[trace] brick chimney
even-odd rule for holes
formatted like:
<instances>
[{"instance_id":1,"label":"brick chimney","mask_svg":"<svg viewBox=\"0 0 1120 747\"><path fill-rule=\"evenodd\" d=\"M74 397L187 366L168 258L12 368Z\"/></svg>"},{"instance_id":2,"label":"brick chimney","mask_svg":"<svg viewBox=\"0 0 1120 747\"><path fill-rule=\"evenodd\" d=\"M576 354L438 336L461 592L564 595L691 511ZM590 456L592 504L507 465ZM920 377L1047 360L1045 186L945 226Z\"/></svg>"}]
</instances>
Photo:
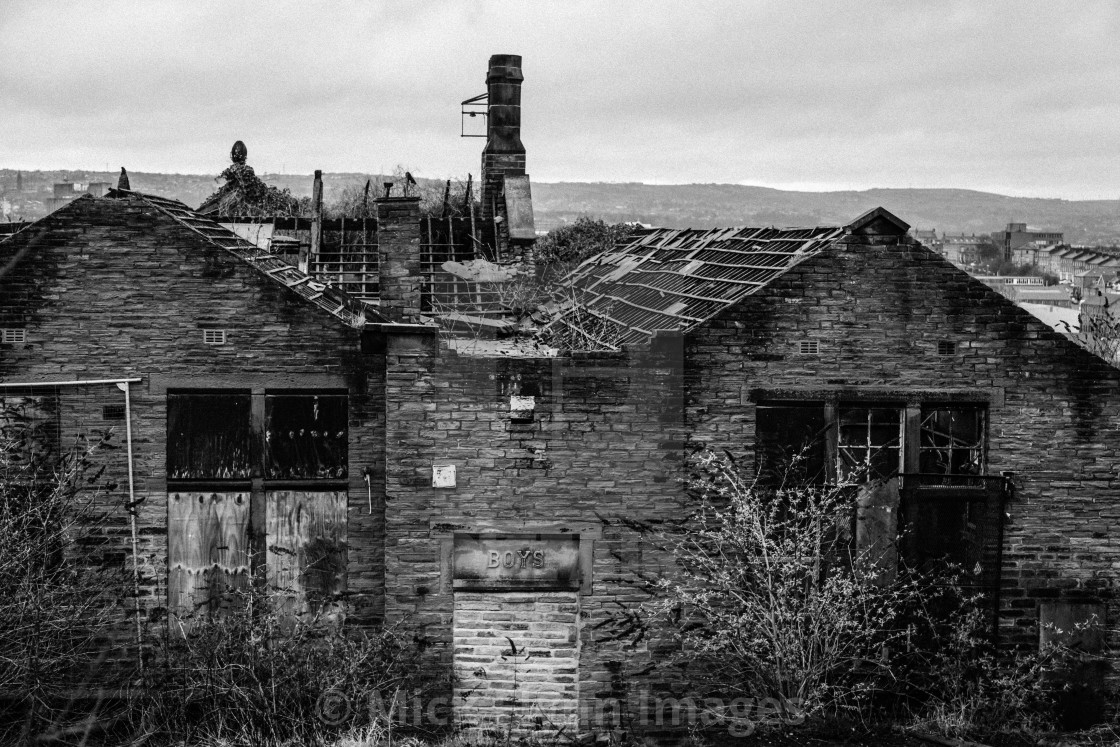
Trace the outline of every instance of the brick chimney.
<instances>
[{"instance_id":1,"label":"brick chimney","mask_svg":"<svg viewBox=\"0 0 1120 747\"><path fill-rule=\"evenodd\" d=\"M520 55L498 54L491 56L486 80L488 97L487 140L482 156L482 180L481 207L483 219L491 219L502 212L494 208L501 197L505 176L524 176L526 172L526 152L520 137L521 119L521 89L523 78Z\"/></svg>"},{"instance_id":2,"label":"brick chimney","mask_svg":"<svg viewBox=\"0 0 1120 747\"><path fill-rule=\"evenodd\" d=\"M420 324L421 294L421 265L419 197L395 197L385 196L375 200L379 265L379 279L380 313L392 322L414 324Z\"/></svg>"}]
</instances>

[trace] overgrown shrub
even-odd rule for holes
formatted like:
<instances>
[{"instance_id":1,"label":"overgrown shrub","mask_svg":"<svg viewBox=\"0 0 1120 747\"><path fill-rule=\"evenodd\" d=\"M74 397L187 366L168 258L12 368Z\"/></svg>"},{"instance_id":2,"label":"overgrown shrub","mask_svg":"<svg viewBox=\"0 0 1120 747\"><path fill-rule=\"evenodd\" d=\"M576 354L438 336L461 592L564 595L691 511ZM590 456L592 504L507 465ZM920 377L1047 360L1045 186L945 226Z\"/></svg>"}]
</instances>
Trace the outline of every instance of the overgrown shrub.
<instances>
[{"instance_id":1,"label":"overgrown shrub","mask_svg":"<svg viewBox=\"0 0 1120 747\"><path fill-rule=\"evenodd\" d=\"M106 684L102 680L112 672L118 680L128 667L129 653L118 649L111 633L128 630L129 608L121 602L133 588L118 540L110 538L120 518L127 515L123 506L106 506L102 500L108 487L94 462L96 453L112 448L112 433L93 434L61 455L34 398L0 400L0 737L21 734L25 740L57 721L67 702L82 690Z\"/></svg>"},{"instance_id":2,"label":"overgrown shrub","mask_svg":"<svg viewBox=\"0 0 1120 747\"><path fill-rule=\"evenodd\" d=\"M148 682L140 698L143 732L187 740L187 744L225 741L245 745L291 741L308 744L348 730L389 728L389 710L396 699L424 687L419 664L420 645L392 628L371 632L309 622L293 622L274 601L274 592L255 589L245 592L220 616L200 616L181 632L172 630L156 663L147 670Z\"/></svg>"},{"instance_id":3,"label":"overgrown shrub","mask_svg":"<svg viewBox=\"0 0 1120 747\"><path fill-rule=\"evenodd\" d=\"M1055 646L1042 652L1007 651L1001 656L992 642L991 610L978 595L968 593L957 577L949 577L936 584L926 584L925 592L902 616L907 625L905 642L891 654L892 686L886 687L897 699L899 715L926 729L946 736L986 739L1011 730L1029 734L1054 727L1054 697L1060 685L1052 675L1065 665L1070 653Z\"/></svg>"},{"instance_id":4,"label":"overgrown shrub","mask_svg":"<svg viewBox=\"0 0 1120 747\"><path fill-rule=\"evenodd\" d=\"M534 248L534 257L539 264L560 264L569 265L580 262L594 255L611 248L630 232L631 227L625 224L608 224L601 219L594 219L587 216L581 216L574 222L551 231L537 242Z\"/></svg>"},{"instance_id":5,"label":"overgrown shrub","mask_svg":"<svg viewBox=\"0 0 1120 747\"><path fill-rule=\"evenodd\" d=\"M657 581L650 613L671 621L680 654L721 699L770 698L789 704L791 713L807 715L862 707L878 680L888 674L883 652L902 638L898 615L920 591L913 581L882 582L882 569L870 553L852 547L853 492L847 489L790 488L763 490L726 458L704 452L696 458L692 494L696 502L685 523L655 532L675 558L679 569Z\"/></svg>"},{"instance_id":6,"label":"overgrown shrub","mask_svg":"<svg viewBox=\"0 0 1120 747\"><path fill-rule=\"evenodd\" d=\"M638 613L622 615L628 630L643 636L668 636L675 654L661 664L664 672L681 671L673 687L680 694L718 704L709 712L709 722L723 727L735 721L724 705L737 699L772 700L784 705L770 714L774 721L841 718L862 721L916 721L955 736L983 736L1011 721L1035 729L1046 725L1052 687L1047 676L1053 668L1051 655L999 659L992 645L990 609L952 573L917 576L895 567L895 554L858 546L855 531L855 486L765 488L726 457L702 451L694 460L690 486L691 510L680 522L634 526L672 556L676 569L645 586L654 597Z\"/></svg>"}]
</instances>

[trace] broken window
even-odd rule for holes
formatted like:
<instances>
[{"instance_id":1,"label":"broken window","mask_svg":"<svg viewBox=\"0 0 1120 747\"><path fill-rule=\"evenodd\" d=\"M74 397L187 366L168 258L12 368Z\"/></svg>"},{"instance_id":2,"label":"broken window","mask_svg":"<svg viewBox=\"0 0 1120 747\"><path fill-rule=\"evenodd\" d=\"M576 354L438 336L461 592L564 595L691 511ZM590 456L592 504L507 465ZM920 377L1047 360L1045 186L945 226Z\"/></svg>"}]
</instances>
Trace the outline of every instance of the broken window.
<instances>
[{"instance_id":1,"label":"broken window","mask_svg":"<svg viewBox=\"0 0 1120 747\"><path fill-rule=\"evenodd\" d=\"M838 467L842 477L873 478L885 479L897 474L901 469L902 408L889 406L865 406L857 407L843 406L839 411L838 452Z\"/></svg>"},{"instance_id":2,"label":"broken window","mask_svg":"<svg viewBox=\"0 0 1120 747\"><path fill-rule=\"evenodd\" d=\"M765 482L773 485L788 484L823 484L829 477L826 453L826 439L828 428L823 403L759 404L757 411L757 437L760 474Z\"/></svg>"},{"instance_id":3,"label":"broken window","mask_svg":"<svg viewBox=\"0 0 1120 747\"><path fill-rule=\"evenodd\" d=\"M210 480L249 479L252 475L250 394L246 393L176 393L168 395L167 408L167 475L169 480Z\"/></svg>"},{"instance_id":4,"label":"broken window","mask_svg":"<svg viewBox=\"0 0 1120 747\"><path fill-rule=\"evenodd\" d=\"M984 408L975 406L928 406L922 407L918 472L925 473L964 475L979 475L985 472L984 455L985 433Z\"/></svg>"},{"instance_id":5,"label":"broken window","mask_svg":"<svg viewBox=\"0 0 1120 747\"><path fill-rule=\"evenodd\" d=\"M271 394L266 396L265 463L265 476L269 479L341 479L347 477L347 455L348 433L346 395Z\"/></svg>"}]
</instances>

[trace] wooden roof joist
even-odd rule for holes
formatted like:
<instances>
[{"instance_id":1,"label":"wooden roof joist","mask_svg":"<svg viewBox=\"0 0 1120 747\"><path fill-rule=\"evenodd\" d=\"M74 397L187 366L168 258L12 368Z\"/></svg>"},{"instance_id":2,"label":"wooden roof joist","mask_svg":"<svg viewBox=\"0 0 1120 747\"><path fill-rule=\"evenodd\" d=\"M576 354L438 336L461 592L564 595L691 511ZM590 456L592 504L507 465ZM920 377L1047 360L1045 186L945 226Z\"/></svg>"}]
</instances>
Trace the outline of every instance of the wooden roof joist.
<instances>
[{"instance_id":1,"label":"wooden roof joist","mask_svg":"<svg viewBox=\"0 0 1120 747\"><path fill-rule=\"evenodd\" d=\"M777 279L805 259L815 255L845 234L842 227L787 229L769 227L698 230L655 229L632 232L610 251L579 264L566 281L586 294L577 308L566 310L562 319L585 313L600 315L604 307L613 309L604 319L627 331L624 336L650 336L652 329L673 328L683 332L709 320L728 307Z\"/></svg>"},{"instance_id":2,"label":"wooden roof joist","mask_svg":"<svg viewBox=\"0 0 1120 747\"><path fill-rule=\"evenodd\" d=\"M674 318L697 322L702 321L702 319L680 314L675 314L641 305L627 299L607 294L602 294L601 297L633 307L643 311L649 312Z\"/></svg>"},{"instance_id":3,"label":"wooden roof joist","mask_svg":"<svg viewBox=\"0 0 1120 747\"><path fill-rule=\"evenodd\" d=\"M707 301L718 303L724 303L731 299L703 296L684 292L650 285L642 283L630 282L621 284L628 287L639 287L671 296L677 296L694 300Z\"/></svg>"}]
</instances>

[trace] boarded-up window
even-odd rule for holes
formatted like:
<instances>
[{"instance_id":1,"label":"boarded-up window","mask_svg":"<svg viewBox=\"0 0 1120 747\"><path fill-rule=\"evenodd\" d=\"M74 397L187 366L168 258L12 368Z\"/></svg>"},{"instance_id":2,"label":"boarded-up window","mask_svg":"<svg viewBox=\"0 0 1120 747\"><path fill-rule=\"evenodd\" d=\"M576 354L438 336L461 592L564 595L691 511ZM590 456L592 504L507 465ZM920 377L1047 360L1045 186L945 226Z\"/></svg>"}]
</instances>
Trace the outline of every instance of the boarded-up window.
<instances>
[{"instance_id":1,"label":"boarded-up window","mask_svg":"<svg viewBox=\"0 0 1120 747\"><path fill-rule=\"evenodd\" d=\"M760 475L765 482L772 485L810 484L821 485L828 479L826 452L827 424L823 402L787 404L760 404L757 409L756 427Z\"/></svg>"},{"instance_id":2,"label":"boarded-up window","mask_svg":"<svg viewBox=\"0 0 1120 747\"><path fill-rule=\"evenodd\" d=\"M345 584L346 556L346 493L342 491L269 491L266 495L267 564L269 585L278 595L276 601L283 613L309 621L314 618L335 622L339 621L339 605Z\"/></svg>"},{"instance_id":3,"label":"boarded-up window","mask_svg":"<svg viewBox=\"0 0 1120 747\"><path fill-rule=\"evenodd\" d=\"M185 627L193 617L223 609L238 602L236 591L247 588L249 576L248 526L251 497L246 493L196 491L170 493L168 497L168 560L169 564L168 597L170 609L177 614Z\"/></svg>"},{"instance_id":4,"label":"boarded-up window","mask_svg":"<svg viewBox=\"0 0 1120 747\"><path fill-rule=\"evenodd\" d=\"M250 397L248 393L230 394L194 393L168 394L168 432L167 477L172 480L218 480L251 478L252 469L251 448Z\"/></svg>"},{"instance_id":5,"label":"boarded-up window","mask_svg":"<svg viewBox=\"0 0 1120 747\"><path fill-rule=\"evenodd\" d=\"M264 560L278 610L291 618L339 620L337 604L345 585L345 543L347 492L335 485L309 490L275 490L276 482L286 480L340 480L347 476L347 395L328 394L223 392L219 393L173 393L168 396L168 479L201 481L244 480L264 471L264 496L206 485L207 491L178 482L169 495L169 604L180 617L200 612L212 612L237 601L236 591L249 584L251 559ZM250 522L264 528L264 546L250 549ZM250 515L255 507L264 507L263 516Z\"/></svg>"},{"instance_id":6,"label":"boarded-up window","mask_svg":"<svg viewBox=\"0 0 1120 747\"><path fill-rule=\"evenodd\" d=\"M924 473L963 475L978 475L984 473L985 409L975 406L927 406L922 408L919 472Z\"/></svg>"},{"instance_id":7,"label":"boarded-up window","mask_svg":"<svg viewBox=\"0 0 1120 747\"><path fill-rule=\"evenodd\" d=\"M902 418L900 408L887 406L865 406L861 407L841 407L839 414L838 452L841 474L845 477L851 476L881 479L888 478L900 472Z\"/></svg>"},{"instance_id":8,"label":"boarded-up window","mask_svg":"<svg viewBox=\"0 0 1120 747\"><path fill-rule=\"evenodd\" d=\"M345 395L270 394L266 398L266 479L341 479L347 477L347 399Z\"/></svg>"}]
</instances>

